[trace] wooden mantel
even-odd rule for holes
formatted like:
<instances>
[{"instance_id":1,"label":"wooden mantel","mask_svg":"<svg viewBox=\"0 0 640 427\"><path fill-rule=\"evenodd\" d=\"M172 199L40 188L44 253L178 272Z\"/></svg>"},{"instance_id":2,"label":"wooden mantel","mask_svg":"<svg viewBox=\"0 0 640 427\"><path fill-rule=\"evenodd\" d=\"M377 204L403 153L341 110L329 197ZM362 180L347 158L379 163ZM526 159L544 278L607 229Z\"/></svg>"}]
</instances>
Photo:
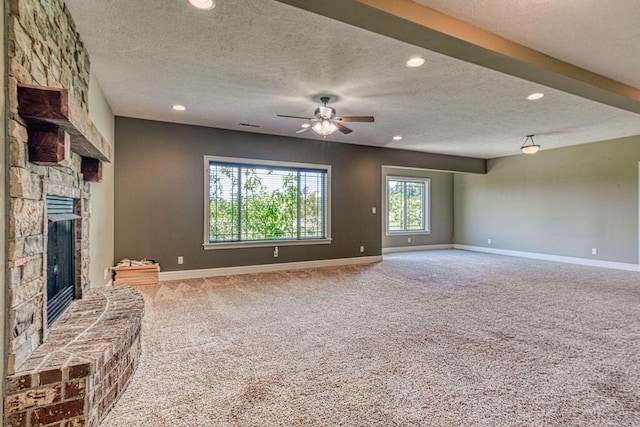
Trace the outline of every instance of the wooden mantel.
<instances>
[{"instance_id":1,"label":"wooden mantel","mask_svg":"<svg viewBox=\"0 0 640 427\"><path fill-rule=\"evenodd\" d=\"M101 134L95 126L84 109L69 95L66 89L44 87L18 83L18 114L27 121L30 135L32 130L36 133L43 129L51 135L60 134L59 130L66 132L69 136L70 149L85 158L90 158L108 162L112 160L113 150L110 144Z\"/></svg>"}]
</instances>

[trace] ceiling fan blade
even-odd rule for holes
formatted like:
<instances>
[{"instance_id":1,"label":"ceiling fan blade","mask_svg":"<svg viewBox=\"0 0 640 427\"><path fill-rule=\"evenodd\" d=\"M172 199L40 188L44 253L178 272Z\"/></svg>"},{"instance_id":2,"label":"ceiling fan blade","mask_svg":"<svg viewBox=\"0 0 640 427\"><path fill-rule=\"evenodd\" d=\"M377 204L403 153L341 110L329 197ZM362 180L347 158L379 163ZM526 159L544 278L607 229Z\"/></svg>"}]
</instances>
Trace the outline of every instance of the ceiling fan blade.
<instances>
[{"instance_id":1,"label":"ceiling fan blade","mask_svg":"<svg viewBox=\"0 0 640 427\"><path fill-rule=\"evenodd\" d=\"M286 115L282 115L278 114L277 116L279 117L290 118L300 119L307 120L313 120L313 118L307 117L296 116Z\"/></svg>"},{"instance_id":2,"label":"ceiling fan blade","mask_svg":"<svg viewBox=\"0 0 640 427\"><path fill-rule=\"evenodd\" d=\"M372 116L345 116L341 117L337 117L336 120L337 120L345 122L374 122L374 117Z\"/></svg>"},{"instance_id":3,"label":"ceiling fan blade","mask_svg":"<svg viewBox=\"0 0 640 427\"><path fill-rule=\"evenodd\" d=\"M295 132L296 134L300 134L305 132L309 130L311 128L309 127L305 127L307 128L302 128Z\"/></svg>"},{"instance_id":4,"label":"ceiling fan blade","mask_svg":"<svg viewBox=\"0 0 640 427\"><path fill-rule=\"evenodd\" d=\"M336 121L333 121L334 125L337 127L340 132L344 134L348 134L352 132L352 130L343 125Z\"/></svg>"}]
</instances>

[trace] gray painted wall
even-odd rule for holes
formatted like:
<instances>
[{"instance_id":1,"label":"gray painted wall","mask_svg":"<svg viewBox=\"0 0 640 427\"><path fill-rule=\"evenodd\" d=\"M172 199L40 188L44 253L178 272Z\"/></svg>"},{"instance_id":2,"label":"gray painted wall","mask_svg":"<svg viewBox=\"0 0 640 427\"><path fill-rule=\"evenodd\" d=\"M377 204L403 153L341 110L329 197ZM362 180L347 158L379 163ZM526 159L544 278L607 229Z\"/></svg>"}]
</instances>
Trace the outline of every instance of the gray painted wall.
<instances>
[{"instance_id":1,"label":"gray painted wall","mask_svg":"<svg viewBox=\"0 0 640 427\"><path fill-rule=\"evenodd\" d=\"M455 170L484 173L486 165L484 160L421 153L323 141L283 137L117 117L116 122L115 192L115 259L153 258L160 262L163 271L182 270L379 255L382 247L381 226L381 176L383 164L426 169ZM275 260L272 247L214 250L203 250L203 155L239 157L332 165L332 245L280 246L280 256ZM177 256L184 256L184 265L177 265ZM361 245L366 246L363 255L358 251ZM372 206L377 208L377 214L370 213Z\"/></svg>"},{"instance_id":2,"label":"gray painted wall","mask_svg":"<svg viewBox=\"0 0 640 427\"><path fill-rule=\"evenodd\" d=\"M454 181L455 243L476 246L638 264L638 172L640 157L640 136L631 137L552 150L543 150L532 156L521 155L488 161L488 175L456 174ZM598 248L598 255L591 255L591 248ZM486 242L491 237L492 245Z\"/></svg>"},{"instance_id":3,"label":"gray painted wall","mask_svg":"<svg viewBox=\"0 0 640 427\"><path fill-rule=\"evenodd\" d=\"M382 229L382 248L390 248L445 244L451 244L453 239L453 173L439 172L427 170L411 169L385 166L382 170L382 196L383 200ZM392 176L430 178L430 206L431 234L392 235L387 236L385 228L386 202L386 179L388 175ZM411 236L411 243L406 239Z\"/></svg>"}]
</instances>

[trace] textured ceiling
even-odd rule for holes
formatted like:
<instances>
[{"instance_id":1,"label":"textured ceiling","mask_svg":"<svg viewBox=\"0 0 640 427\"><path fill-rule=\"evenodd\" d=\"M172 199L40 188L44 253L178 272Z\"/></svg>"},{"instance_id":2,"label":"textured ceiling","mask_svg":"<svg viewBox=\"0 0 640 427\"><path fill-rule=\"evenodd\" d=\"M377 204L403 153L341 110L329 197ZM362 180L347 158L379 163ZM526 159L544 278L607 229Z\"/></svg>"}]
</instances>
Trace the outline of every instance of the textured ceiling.
<instances>
[{"instance_id":1,"label":"textured ceiling","mask_svg":"<svg viewBox=\"0 0 640 427\"><path fill-rule=\"evenodd\" d=\"M294 136L302 121L276 117L280 114L310 116L318 104L317 96L327 94L338 97L332 104L340 115L375 115L376 123L349 123L354 132L348 135L334 134L327 139L335 141L485 158L517 154L526 134L537 134L536 141L545 149L618 137L640 134L640 115L585 99L430 51L271 0L220 0L213 11L197 11L184 0L110 0L65 0L90 54L92 69L116 115L247 131L240 123L260 125L251 132ZM632 84L640 73L636 55L634 64L603 66L598 73L623 80L616 73L629 74L626 82ZM415 53L426 57L426 65L416 69L405 68L404 62ZM540 90L547 95L537 102L526 101L526 95ZM187 105L187 111L179 113L169 109L175 102ZM617 30L608 28L609 40L613 40ZM300 137L318 139L314 133L307 132ZM398 134L405 136L402 141L393 142L392 137Z\"/></svg>"},{"instance_id":2,"label":"textured ceiling","mask_svg":"<svg viewBox=\"0 0 640 427\"><path fill-rule=\"evenodd\" d=\"M562 0L510 0L498 1L476 0L455 1L447 0L412 0L418 3L554 57L640 89L640 0Z\"/></svg>"}]
</instances>

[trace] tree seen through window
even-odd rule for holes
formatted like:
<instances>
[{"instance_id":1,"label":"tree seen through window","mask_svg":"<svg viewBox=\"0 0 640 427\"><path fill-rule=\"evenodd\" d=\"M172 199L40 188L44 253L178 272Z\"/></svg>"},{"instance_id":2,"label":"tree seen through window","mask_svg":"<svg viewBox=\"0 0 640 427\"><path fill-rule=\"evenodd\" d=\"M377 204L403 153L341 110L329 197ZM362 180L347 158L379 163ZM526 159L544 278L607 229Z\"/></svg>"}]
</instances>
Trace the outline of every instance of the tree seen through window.
<instances>
[{"instance_id":1,"label":"tree seen through window","mask_svg":"<svg viewBox=\"0 0 640 427\"><path fill-rule=\"evenodd\" d=\"M427 215L427 193L428 189L427 185L428 181L423 180L417 181L398 179L387 179L387 232L416 232L428 230Z\"/></svg>"},{"instance_id":2,"label":"tree seen through window","mask_svg":"<svg viewBox=\"0 0 640 427\"><path fill-rule=\"evenodd\" d=\"M327 213L327 170L321 170L209 162L209 243L273 240L298 240L323 239L327 237L326 223Z\"/></svg>"}]
</instances>

